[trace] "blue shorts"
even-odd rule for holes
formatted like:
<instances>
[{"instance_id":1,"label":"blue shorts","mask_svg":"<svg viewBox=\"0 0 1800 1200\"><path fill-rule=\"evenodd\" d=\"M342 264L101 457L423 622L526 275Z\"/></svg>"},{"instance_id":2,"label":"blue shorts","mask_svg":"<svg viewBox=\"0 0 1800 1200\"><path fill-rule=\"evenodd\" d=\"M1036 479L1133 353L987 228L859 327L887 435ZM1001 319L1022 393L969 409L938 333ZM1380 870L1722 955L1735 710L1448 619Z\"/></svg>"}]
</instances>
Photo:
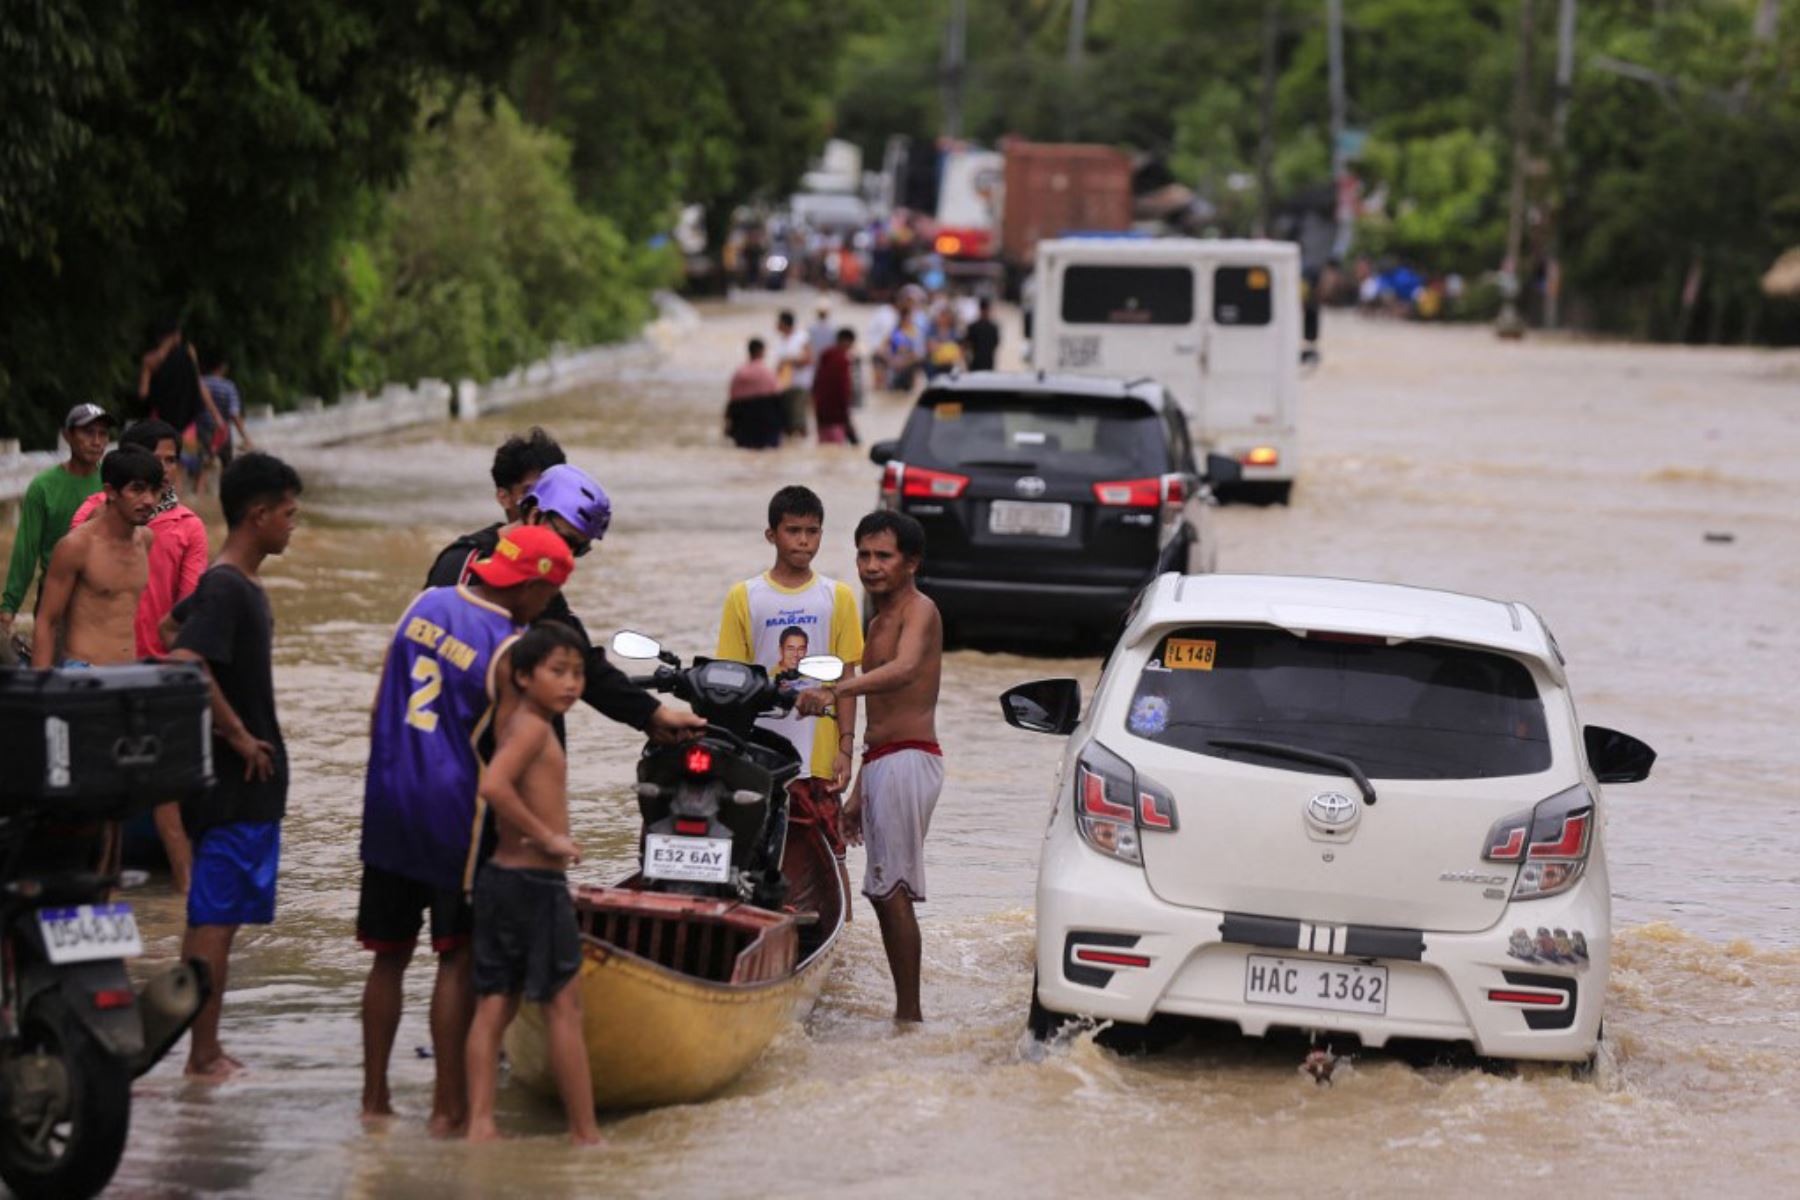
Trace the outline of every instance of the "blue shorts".
<instances>
[{"instance_id":1,"label":"blue shorts","mask_svg":"<svg viewBox=\"0 0 1800 1200\"><path fill-rule=\"evenodd\" d=\"M273 921L280 850L280 822L235 822L211 827L201 834L195 846L188 903L189 926L214 925L269 924Z\"/></svg>"}]
</instances>

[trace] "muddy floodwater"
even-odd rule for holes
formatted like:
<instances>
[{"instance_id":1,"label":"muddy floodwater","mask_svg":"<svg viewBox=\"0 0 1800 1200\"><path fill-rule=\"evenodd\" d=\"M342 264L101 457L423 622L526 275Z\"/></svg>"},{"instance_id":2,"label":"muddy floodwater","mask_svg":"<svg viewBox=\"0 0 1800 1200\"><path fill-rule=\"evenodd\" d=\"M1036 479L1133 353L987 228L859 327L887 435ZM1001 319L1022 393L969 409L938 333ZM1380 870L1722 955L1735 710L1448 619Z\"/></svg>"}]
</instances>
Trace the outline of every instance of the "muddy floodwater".
<instances>
[{"instance_id":1,"label":"muddy floodwater","mask_svg":"<svg viewBox=\"0 0 1800 1200\"><path fill-rule=\"evenodd\" d=\"M1556 631L1583 719L1636 733L1661 753L1651 781L1608 792L1617 938L1603 1054L1591 1078L1541 1066L1505 1076L1362 1055L1326 1089L1297 1075L1298 1050L1230 1039L1192 1040L1151 1059L1122 1058L1084 1038L1040 1048L1022 1035L1032 964L1032 884L1058 742L1003 726L996 693L1033 676L1097 676L1098 659L959 650L946 660L941 725L949 776L928 845L932 899L923 909L926 1026L897 1034L876 924L863 901L818 1009L718 1100L605 1120L608 1148L578 1153L560 1140L561 1114L517 1089L502 1090L502 1126L521 1137L494 1148L428 1139L427 962L415 965L393 1072L404 1118L372 1130L359 1121L361 981L368 961L352 939L367 711L389 630L445 540L497 518L486 473L493 445L512 429L544 423L615 497L614 531L568 585L573 605L596 633L637 627L684 654L711 651L726 586L767 566L762 509L777 485L806 481L828 506L821 570L853 579L850 528L875 497L875 470L858 450L804 447L757 455L724 447L718 427L724 383L746 337L773 324L771 305L706 307L701 326L629 360L608 385L512 414L290 456L306 477L304 529L267 575L277 616L276 681L293 771L277 924L240 938L223 1032L250 1071L220 1088L184 1083L177 1058L138 1084L131 1141L114 1190L121 1196L856 1195L1403 1195L1567 1188L1602 1195L1800 1195L1800 699L1800 355L1559 343L1498 344L1489 332L1327 319L1324 367L1303 384L1305 466L1293 507L1219 511L1220 569L1311 573L1423 584L1530 602ZM583 708L571 717L572 797L585 881L622 876L634 855L633 734ZM163 883L135 892L152 961L175 955L181 908ZM866 438L897 431L906 404L877 396L858 418Z\"/></svg>"}]
</instances>

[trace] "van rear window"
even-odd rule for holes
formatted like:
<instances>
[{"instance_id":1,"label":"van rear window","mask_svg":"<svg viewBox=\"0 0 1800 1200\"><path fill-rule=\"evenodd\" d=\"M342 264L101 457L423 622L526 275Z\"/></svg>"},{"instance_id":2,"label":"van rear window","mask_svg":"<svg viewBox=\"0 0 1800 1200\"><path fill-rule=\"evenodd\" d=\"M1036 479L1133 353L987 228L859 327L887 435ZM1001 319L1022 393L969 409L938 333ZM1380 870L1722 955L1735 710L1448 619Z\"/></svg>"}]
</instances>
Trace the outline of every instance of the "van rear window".
<instances>
[{"instance_id":1,"label":"van rear window","mask_svg":"<svg viewBox=\"0 0 1800 1200\"><path fill-rule=\"evenodd\" d=\"M1223 266L1215 270L1213 288L1213 319L1216 324L1258 326L1269 324L1272 318L1272 272L1264 267Z\"/></svg>"},{"instance_id":2,"label":"van rear window","mask_svg":"<svg viewBox=\"0 0 1800 1200\"><path fill-rule=\"evenodd\" d=\"M1063 274L1061 312L1062 321L1071 324L1129 325L1188 325L1194 318L1194 277L1191 269L1184 266L1118 266L1080 265L1068 267Z\"/></svg>"},{"instance_id":3,"label":"van rear window","mask_svg":"<svg viewBox=\"0 0 1800 1200\"><path fill-rule=\"evenodd\" d=\"M1373 779L1468 779L1535 774L1549 769L1552 759L1544 708L1528 668L1506 655L1439 643L1325 640L1261 626L1187 627L1164 636L1140 677L1125 724L1132 735L1195 753L1315 775L1330 769L1260 752L1214 745L1216 739L1248 739L1349 757Z\"/></svg>"}]
</instances>

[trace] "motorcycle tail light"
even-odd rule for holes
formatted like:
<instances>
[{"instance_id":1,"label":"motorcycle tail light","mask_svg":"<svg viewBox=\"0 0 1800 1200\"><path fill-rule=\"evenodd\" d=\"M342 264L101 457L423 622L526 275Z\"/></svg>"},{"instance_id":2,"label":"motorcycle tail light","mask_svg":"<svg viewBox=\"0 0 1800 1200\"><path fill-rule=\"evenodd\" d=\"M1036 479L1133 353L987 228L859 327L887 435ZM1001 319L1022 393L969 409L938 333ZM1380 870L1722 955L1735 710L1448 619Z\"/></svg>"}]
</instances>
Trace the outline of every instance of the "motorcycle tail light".
<instances>
[{"instance_id":1,"label":"motorcycle tail light","mask_svg":"<svg viewBox=\"0 0 1800 1200\"><path fill-rule=\"evenodd\" d=\"M691 836L704 836L710 828L708 821L701 819L677 819L674 823L674 830L678 835Z\"/></svg>"},{"instance_id":2,"label":"motorcycle tail light","mask_svg":"<svg viewBox=\"0 0 1800 1200\"><path fill-rule=\"evenodd\" d=\"M1592 797L1584 786L1577 786L1544 800L1531 811L1514 814L1496 823L1487 836L1483 854L1485 861L1522 864L1511 895L1514 900L1542 898L1566 891L1582 878L1591 848L1595 811Z\"/></svg>"},{"instance_id":3,"label":"motorcycle tail light","mask_svg":"<svg viewBox=\"0 0 1800 1200\"><path fill-rule=\"evenodd\" d=\"M687 752L685 760L685 767L688 773L696 775L703 775L711 772L713 760L710 750L702 746L695 746Z\"/></svg>"},{"instance_id":4,"label":"motorcycle tail light","mask_svg":"<svg viewBox=\"0 0 1800 1200\"><path fill-rule=\"evenodd\" d=\"M1134 800L1135 780L1131 766L1095 742L1084 750L1077 764L1075 794L1076 826L1083 840L1098 852L1125 862L1141 865L1142 861Z\"/></svg>"},{"instance_id":5,"label":"motorcycle tail light","mask_svg":"<svg viewBox=\"0 0 1800 1200\"><path fill-rule=\"evenodd\" d=\"M92 1002L96 1008L105 1011L129 1007L135 1003L135 993L129 988L96 990L91 996Z\"/></svg>"}]
</instances>

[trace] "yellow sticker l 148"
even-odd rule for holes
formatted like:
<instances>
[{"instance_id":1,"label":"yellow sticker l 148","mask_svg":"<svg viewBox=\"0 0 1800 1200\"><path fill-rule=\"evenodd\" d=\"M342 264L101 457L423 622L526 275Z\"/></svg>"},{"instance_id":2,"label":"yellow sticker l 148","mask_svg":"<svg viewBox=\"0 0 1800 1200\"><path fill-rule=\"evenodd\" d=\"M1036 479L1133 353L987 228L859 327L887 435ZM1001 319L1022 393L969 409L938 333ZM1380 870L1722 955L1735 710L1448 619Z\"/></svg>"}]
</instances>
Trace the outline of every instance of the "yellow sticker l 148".
<instances>
[{"instance_id":1,"label":"yellow sticker l 148","mask_svg":"<svg viewBox=\"0 0 1800 1200\"><path fill-rule=\"evenodd\" d=\"M1172 669L1209 671L1213 669L1216 655L1216 642L1212 640L1171 638L1166 642L1163 660L1165 667Z\"/></svg>"}]
</instances>

